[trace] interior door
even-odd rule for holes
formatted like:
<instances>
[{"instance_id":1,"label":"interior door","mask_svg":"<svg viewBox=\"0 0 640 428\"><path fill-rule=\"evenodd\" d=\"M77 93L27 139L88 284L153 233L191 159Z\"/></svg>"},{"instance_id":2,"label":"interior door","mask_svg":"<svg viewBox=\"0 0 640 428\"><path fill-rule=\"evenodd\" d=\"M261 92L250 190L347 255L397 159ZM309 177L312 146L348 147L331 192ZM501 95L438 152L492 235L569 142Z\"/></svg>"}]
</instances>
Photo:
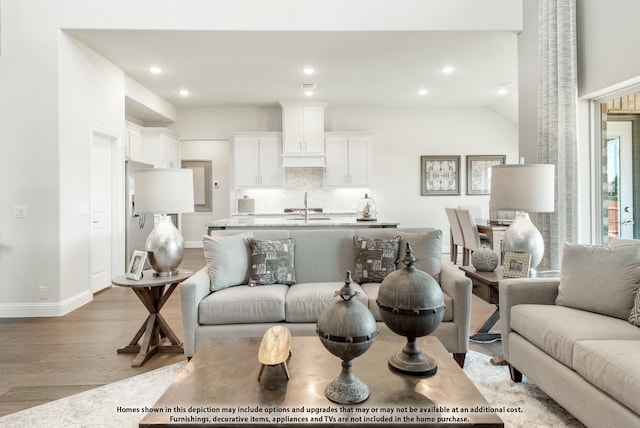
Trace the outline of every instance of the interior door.
<instances>
[{"instance_id":1,"label":"interior door","mask_svg":"<svg viewBox=\"0 0 640 428\"><path fill-rule=\"evenodd\" d=\"M91 291L95 293L111 285L111 275L112 209L112 140L94 132L92 140L91 171L91 233L90 282Z\"/></svg>"},{"instance_id":2,"label":"interior door","mask_svg":"<svg viewBox=\"0 0 640 428\"><path fill-rule=\"evenodd\" d=\"M633 141L632 128L632 121L608 121L605 147L602 154L606 156L606 179L604 192L606 201L607 219L608 224L606 242L618 237L623 238L634 239L634 219L632 160L632 145Z\"/></svg>"}]
</instances>

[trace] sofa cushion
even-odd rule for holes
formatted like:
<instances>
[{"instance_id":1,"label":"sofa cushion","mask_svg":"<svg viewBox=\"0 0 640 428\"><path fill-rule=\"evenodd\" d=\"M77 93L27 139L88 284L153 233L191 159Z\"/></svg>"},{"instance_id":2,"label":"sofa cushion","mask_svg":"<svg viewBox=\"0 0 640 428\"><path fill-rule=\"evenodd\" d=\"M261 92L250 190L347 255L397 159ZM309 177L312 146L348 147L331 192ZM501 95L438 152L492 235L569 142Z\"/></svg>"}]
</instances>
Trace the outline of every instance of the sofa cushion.
<instances>
[{"instance_id":1,"label":"sofa cushion","mask_svg":"<svg viewBox=\"0 0 640 428\"><path fill-rule=\"evenodd\" d=\"M581 341L576 343L573 360L573 368L589 382L625 405L637 414L640 414L640 366L639 362L640 350L640 340L599 340L597 341Z\"/></svg>"},{"instance_id":2,"label":"sofa cushion","mask_svg":"<svg viewBox=\"0 0 640 428\"><path fill-rule=\"evenodd\" d=\"M382 282L387 275L396 269L396 263L398 256L400 237L396 236L390 239L367 239L355 234L353 239L355 264L353 275L353 280L358 283L369 282Z\"/></svg>"},{"instance_id":3,"label":"sofa cushion","mask_svg":"<svg viewBox=\"0 0 640 428\"><path fill-rule=\"evenodd\" d=\"M633 325L640 327L640 288L637 292L636 290L634 301L634 305L630 314L629 318L629 322Z\"/></svg>"},{"instance_id":4,"label":"sofa cushion","mask_svg":"<svg viewBox=\"0 0 640 428\"><path fill-rule=\"evenodd\" d=\"M338 282L324 282L320 283L299 283L291 286L286 295L285 304L286 322L316 322L324 309L336 299L335 293L341 289L344 283ZM366 307L368 304L368 298L359 284L351 283L354 290L360 293L354 298Z\"/></svg>"},{"instance_id":5,"label":"sofa cushion","mask_svg":"<svg viewBox=\"0 0 640 428\"><path fill-rule=\"evenodd\" d=\"M377 321L382 321L380 314L379 308L376 301L377 299L380 286L380 283L364 283L360 285L368 297L368 306ZM447 294L443 292L444 301L445 305L445 311L443 317L442 322L453 321L453 302L451 298Z\"/></svg>"},{"instance_id":6,"label":"sofa cushion","mask_svg":"<svg viewBox=\"0 0 640 428\"><path fill-rule=\"evenodd\" d=\"M249 246L246 240L252 237L251 232L227 236L203 236L203 242L204 254L207 265L207 269L210 279L210 291L216 291L228 287L247 283L249 278L249 269L250 255Z\"/></svg>"},{"instance_id":7,"label":"sofa cushion","mask_svg":"<svg viewBox=\"0 0 640 428\"><path fill-rule=\"evenodd\" d=\"M398 259L400 264L398 268L404 267L401 262L406 252L406 244L410 243L415 260L414 267L427 273L434 277L439 284L440 280L440 275L442 259L442 231L435 229L420 233L413 233L399 232L400 239L400 243Z\"/></svg>"},{"instance_id":8,"label":"sofa cushion","mask_svg":"<svg viewBox=\"0 0 640 428\"><path fill-rule=\"evenodd\" d=\"M260 285L273 284L277 283L290 285L296 283L294 262L295 256L295 241L291 239L265 240L249 239L249 246L251 250L251 277L249 281L249 285Z\"/></svg>"},{"instance_id":9,"label":"sofa cushion","mask_svg":"<svg viewBox=\"0 0 640 428\"><path fill-rule=\"evenodd\" d=\"M584 340L607 340L611 339L630 340L640 340L640 330L623 320L586 311L554 305L519 304L511 307L511 328L530 342L568 367L572 367L574 346L577 341Z\"/></svg>"},{"instance_id":10,"label":"sofa cushion","mask_svg":"<svg viewBox=\"0 0 640 428\"><path fill-rule=\"evenodd\" d=\"M296 243L296 257L295 261L296 279L298 283L319 282L340 282L344 280L347 271L352 271L354 266L353 237L355 233L353 229L327 229L308 230L304 228L299 228L291 231L291 237Z\"/></svg>"},{"instance_id":11,"label":"sofa cushion","mask_svg":"<svg viewBox=\"0 0 640 428\"><path fill-rule=\"evenodd\" d=\"M277 322L285 320L285 297L289 286L282 284L273 284L259 287L252 287L245 285L223 289L212 293L200 302L198 309L199 323L206 325L231 324L243 324L267 322Z\"/></svg>"},{"instance_id":12,"label":"sofa cushion","mask_svg":"<svg viewBox=\"0 0 640 428\"><path fill-rule=\"evenodd\" d=\"M628 245L612 248L595 246L564 244L560 283L555 304L594 312L627 320L633 305L634 294L640 286L640 245Z\"/></svg>"}]
</instances>

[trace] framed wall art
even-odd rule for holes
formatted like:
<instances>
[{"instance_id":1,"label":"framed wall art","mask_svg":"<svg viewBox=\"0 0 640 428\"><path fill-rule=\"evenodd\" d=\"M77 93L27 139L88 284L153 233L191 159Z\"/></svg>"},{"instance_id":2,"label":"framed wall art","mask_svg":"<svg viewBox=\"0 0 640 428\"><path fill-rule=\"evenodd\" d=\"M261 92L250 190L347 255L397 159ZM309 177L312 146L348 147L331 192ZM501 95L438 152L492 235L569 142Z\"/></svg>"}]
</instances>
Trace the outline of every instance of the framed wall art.
<instances>
[{"instance_id":1,"label":"framed wall art","mask_svg":"<svg viewBox=\"0 0 640 428\"><path fill-rule=\"evenodd\" d=\"M135 250L132 255L128 266L126 274L126 278L135 280L139 280L142 276L142 272L146 261L147 253L144 251Z\"/></svg>"},{"instance_id":2,"label":"framed wall art","mask_svg":"<svg viewBox=\"0 0 640 428\"><path fill-rule=\"evenodd\" d=\"M421 196L444 195L460 195L460 164L461 156L421 156Z\"/></svg>"},{"instance_id":3,"label":"framed wall art","mask_svg":"<svg viewBox=\"0 0 640 428\"><path fill-rule=\"evenodd\" d=\"M505 252L503 262L503 277L516 278L524 278L528 277L531 257L531 254L523 253Z\"/></svg>"},{"instance_id":4,"label":"framed wall art","mask_svg":"<svg viewBox=\"0 0 640 428\"><path fill-rule=\"evenodd\" d=\"M181 163L182 168L187 168L193 170L194 190L194 211L198 212L203 211L212 211L212 160L182 160Z\"/></svg>"},{"instance_id":5,"label":"framed wall art","mask_svg":"<svg viewBox=\"0 0 640 428\"><path fill-rule=\"evenodd\" d=\"M506 159L506 155L471 155L466 157L467 163L467 195L486 195L490 194L490 188L491 180L490 169L492 166L505 164Z\"/></svg>"}]
</instances>

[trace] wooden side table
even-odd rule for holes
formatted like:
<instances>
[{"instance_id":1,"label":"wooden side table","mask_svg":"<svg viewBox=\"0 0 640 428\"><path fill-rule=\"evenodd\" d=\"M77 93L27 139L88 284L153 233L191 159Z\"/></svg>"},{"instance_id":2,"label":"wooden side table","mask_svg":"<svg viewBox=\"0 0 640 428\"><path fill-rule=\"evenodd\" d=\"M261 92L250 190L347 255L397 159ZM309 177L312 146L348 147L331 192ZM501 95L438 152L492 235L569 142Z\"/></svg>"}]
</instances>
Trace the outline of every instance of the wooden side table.
<instances>
[{"instance_id":1,"label":"wooden side table","mask_svg":"<svg viewBox=\"0 0 640 428\"><path fill-rule=\"evenodd\" d=\"M499 319L500 315L498 306L499 302L499 282L502 278L502 266L498 266L495 271L489 272L478 271L472 266L460 266L460 269L465 272L466 276L471 279L473 287L472 293L488 303L496 305L496 309L475 334L470 337L470 340L482 343L488 343L500 340L501 336L499 333L489 333L490 329L494 326Z\"/></svg>"},{"instance_id":2,"label":"wooden side table","mask_svg":"<svg viewBox=\"0 0 640 428\"><path fill-rule=\"evenodd\" d=\"M137 353L137 355L130 366L139 367L157 353L184 353L183 343L176 335L162 316L160 311L179 283L191 276L194 272L181 269L178 273L171 276L159 277L154 276L152 270L145 270L140 280L127 279L125 274L112 279L113 285L131 288L150 313L128 345L117 350L118 353ZM164 338L171 344L162 344Z\"/></svg>"}]
</instances>

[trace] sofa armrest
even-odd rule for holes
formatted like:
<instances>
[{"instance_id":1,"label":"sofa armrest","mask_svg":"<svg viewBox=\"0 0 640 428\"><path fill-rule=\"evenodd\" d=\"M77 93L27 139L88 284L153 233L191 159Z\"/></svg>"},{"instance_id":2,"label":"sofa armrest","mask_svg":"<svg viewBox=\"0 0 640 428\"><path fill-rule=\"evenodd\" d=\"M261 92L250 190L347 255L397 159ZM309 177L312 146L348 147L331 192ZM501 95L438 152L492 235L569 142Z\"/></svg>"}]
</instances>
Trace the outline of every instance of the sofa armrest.
<instances>
[{"instance_id":1,"label":"sofa armrest","mask_svg":"<svg viewBox=\"0 0 640 428\"><path fill-rule=\"evenodd\" d=\"M469 344L471 311L472 289L472 282L456 266L443 263L440 275L440 284L443 291L453 300L453 321L457 328L458 334L458 348L460 353L465 353L468 349Z\"/></svg>"},{"instance_id":2,"label":"sofa armrest","mask_svg":"<svg viewBox=\"0 0 640 428\"><path fill-rule=\"evenodd\" d=\"M557 296L560 280L558 276L555 278L532 278L504 279L499 282L499 303L501 330L501 334L504 358L509 362L509 334L512 330L510 324L510 313L513 306L520 304L529 304L554 305Z\"/></svg>"},{"instance_id":3,"label":"sofa armrest","mask_svg":"<svg viewBox=\"0 0 640 428\"><path fill-rule=\"evenodd\" d=\"M210 280L206 266L181 283L180 288L180 298L183 336L185 355L190 358L195 352L195 332L198 325L198 308L199 304L205 297L211 293L210 288Z\"/></svg>"}]
</instances>

